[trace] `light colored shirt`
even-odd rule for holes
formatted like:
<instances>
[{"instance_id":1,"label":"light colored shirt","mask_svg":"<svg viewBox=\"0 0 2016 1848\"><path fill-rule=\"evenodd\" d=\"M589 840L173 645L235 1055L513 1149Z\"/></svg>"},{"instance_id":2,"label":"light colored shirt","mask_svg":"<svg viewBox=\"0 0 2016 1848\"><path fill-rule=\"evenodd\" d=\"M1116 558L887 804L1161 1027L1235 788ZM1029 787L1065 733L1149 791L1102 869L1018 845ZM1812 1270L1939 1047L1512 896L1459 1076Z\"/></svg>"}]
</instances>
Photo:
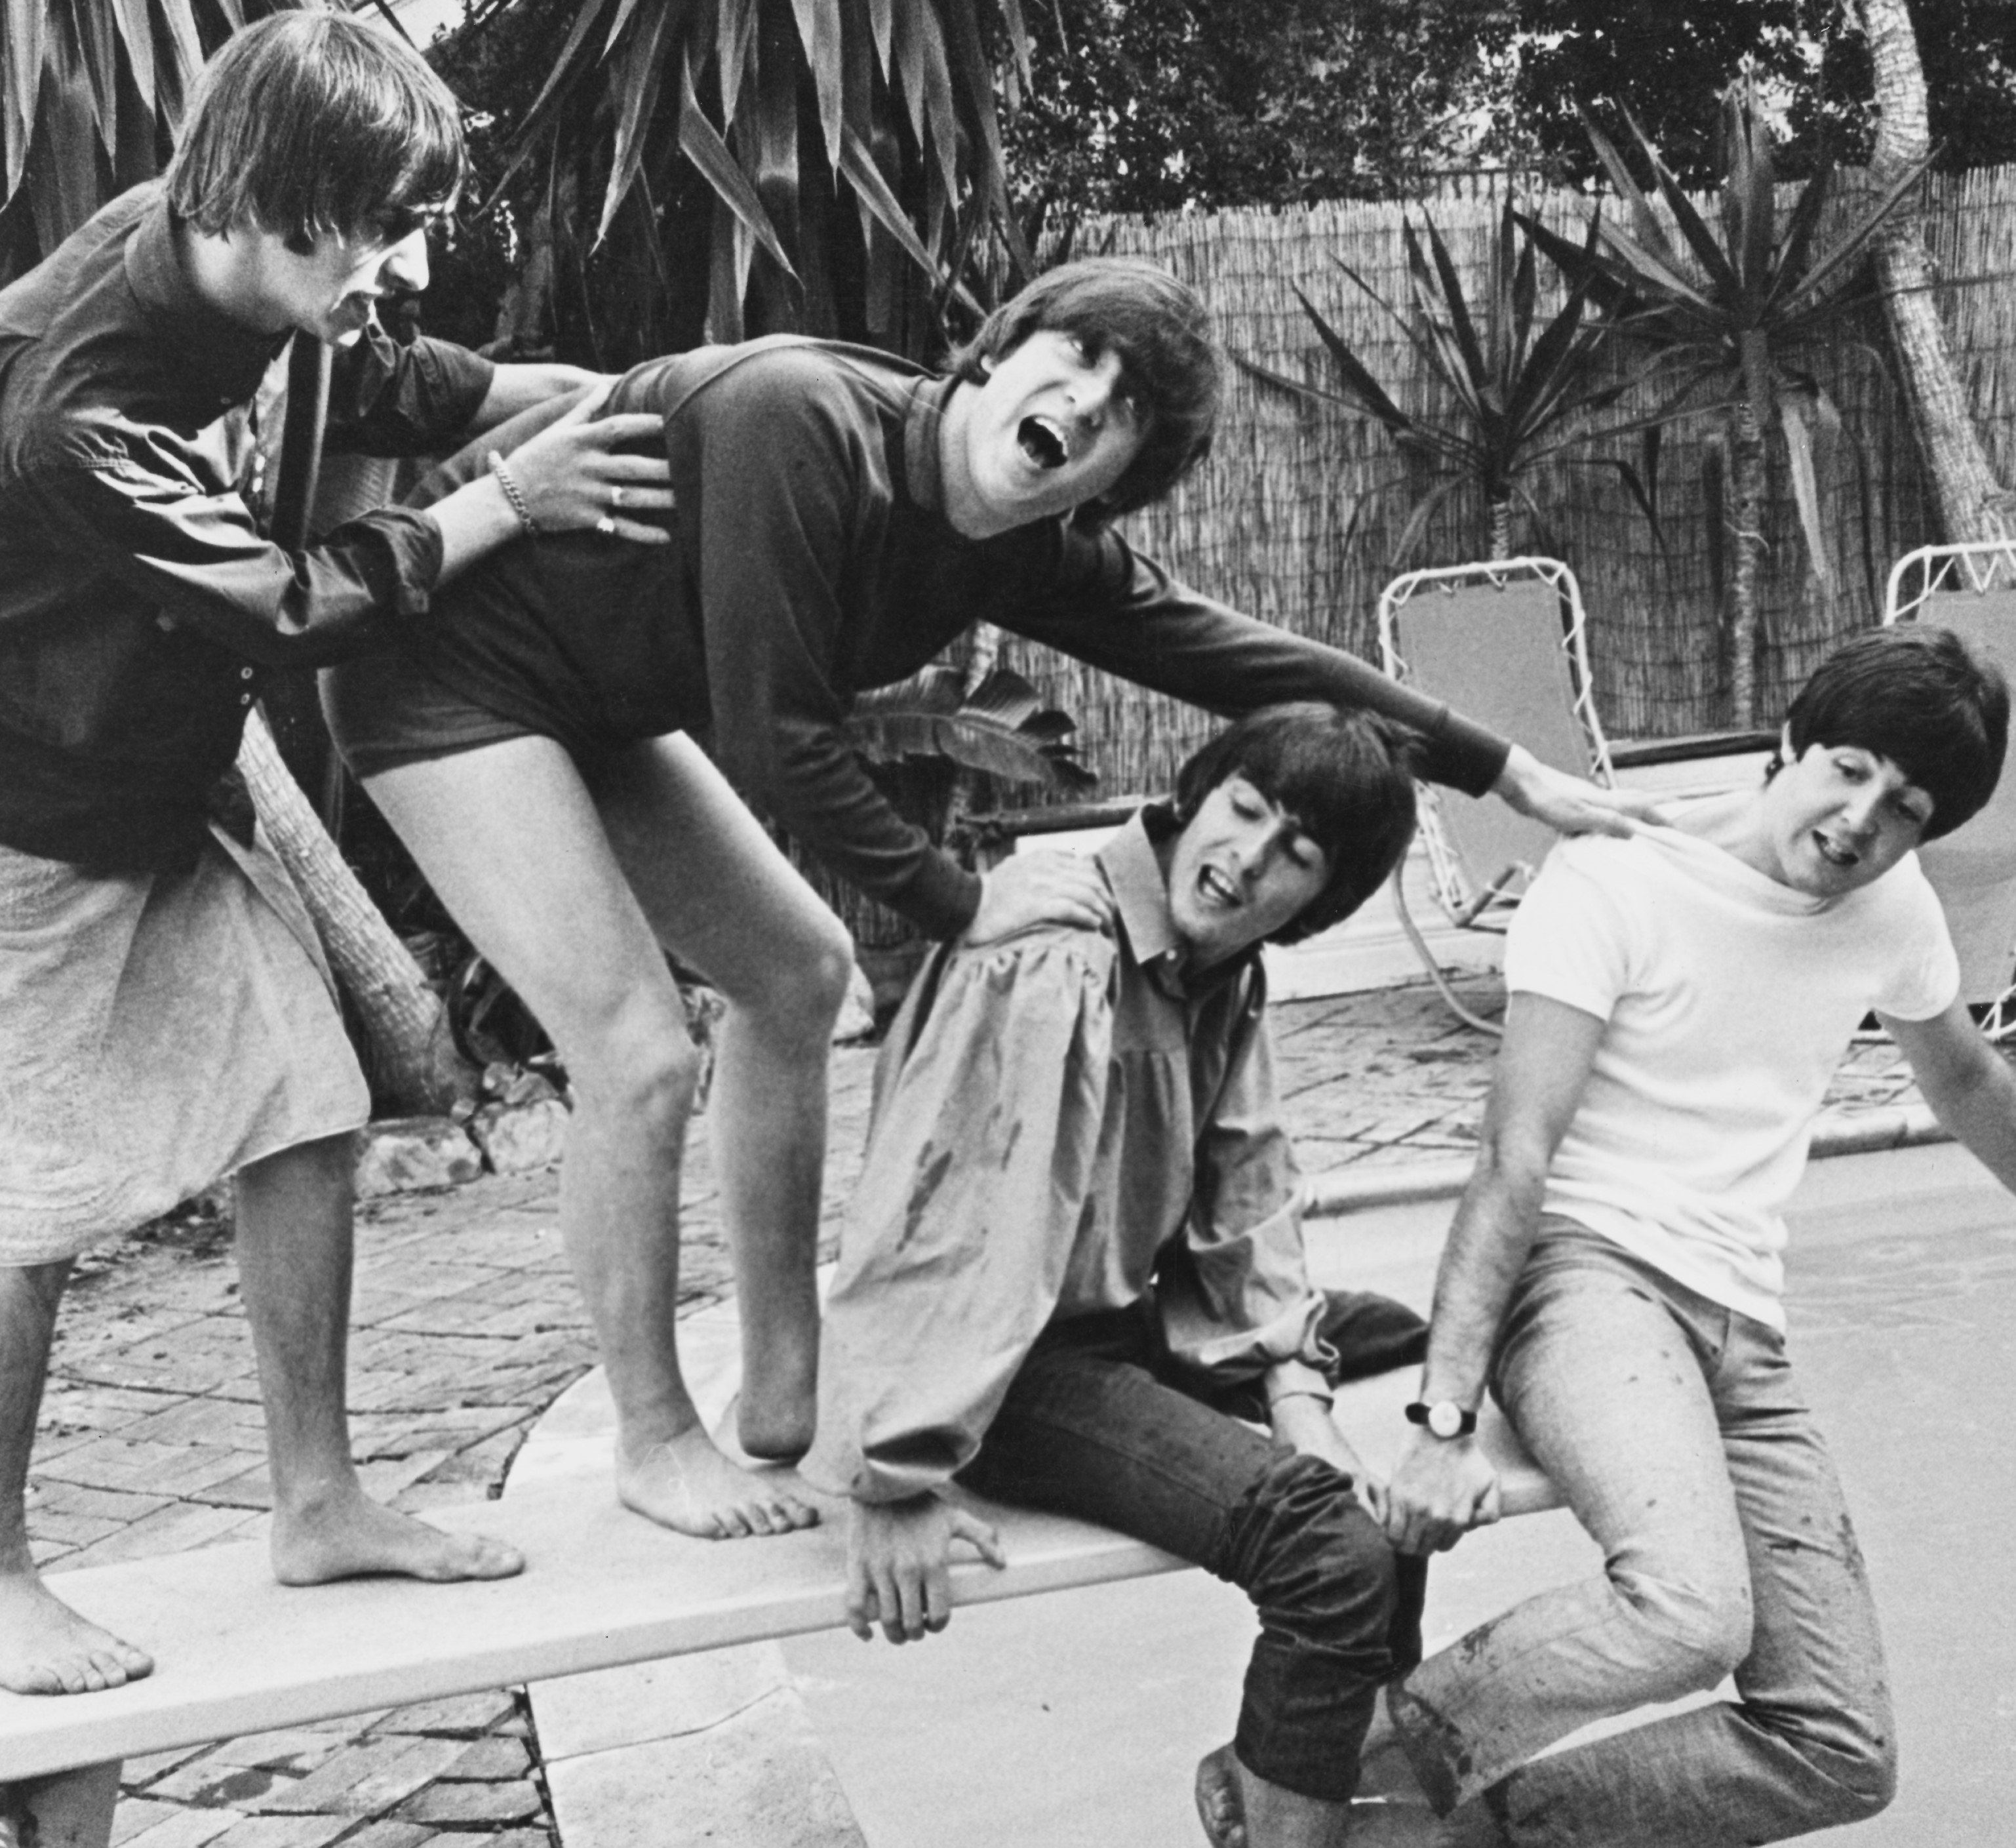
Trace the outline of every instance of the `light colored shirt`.
<instances>
[{"instance_id":1,"label":"light colored shirt","mask_svg":"<svg viewBox=\"0 0 2016 1848\"><path fill-rule=\"evenodd\" d=\"M1813 899L1770 879L1719 847L1669 827L1620 839L1586 835L1558 845L1521 905L1507 938L1504 968L1509 990L1546 996L1607 1021L1579 1106L1550 1167L1544 1209L1586 1225L1705 1297L1783 1330L1784 1205L1798 1181L1827 1086L1858 1024L1871 1008L1907 1021L1941 1013L1957 992L1958 968L1939 906L1912 855L1872 884L1834 899Z\"/></svg>"},{"instance_id":2,"label":"light colored shirt","mask_svg":"<svg viewBox=\"0 0 2016 1848\"><path fill-rule=\"evenodd\" d=\"M1324 1299L1308 1282L1301 1238L1298 1174L1277 1107L1258 956L1238 958L1186 985L1155 847L1138 816L1098 857L1118 912L1117 934L1047 927L979 946L941 949L918 978L884 1047L868 1158L848 1217L824 1325L818 1438L803 1472L817 1486L871 1502L904 1499L942 1484L970 1459L1034 1341L1051 1320L1122 1309L1150 1297L1173 1358L1208 1375L1267 1378L1269 1395L1316 1385L1334 1356L1316 1332Z\"/></svg>"}]
</instances>

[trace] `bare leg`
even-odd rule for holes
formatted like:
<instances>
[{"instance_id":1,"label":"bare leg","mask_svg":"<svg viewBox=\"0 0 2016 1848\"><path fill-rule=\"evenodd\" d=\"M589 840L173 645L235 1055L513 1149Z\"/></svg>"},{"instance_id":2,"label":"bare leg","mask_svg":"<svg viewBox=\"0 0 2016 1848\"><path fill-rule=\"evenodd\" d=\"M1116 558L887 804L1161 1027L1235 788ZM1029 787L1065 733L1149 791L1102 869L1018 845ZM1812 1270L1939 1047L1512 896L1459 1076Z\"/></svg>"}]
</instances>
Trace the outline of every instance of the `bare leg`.
<instances>
[{"instance_id":1,"label":"bare leg","mask_svg":"<svg viewBox=\"0 0 2016 1848\"><path fill-rule=\"evenodd\" d=\"M679 1369L676 1340L680 1169L698 1062L659 942L610 844L603 816L566 751L549 739L523 738L390 771L369 780L370 791L451 912L553 1035L576 1093L560 1202L563 1234L607 1364L617 1420L617 1490L628 1505L664 1525L706 1538L773 1533L812 1524L816 1511L775 1483L738 1468L708 1439ZM675 810L649 831L661 884L679 881L707 844L692 838L684 812ZM696 873L689 903L733 906L733 884L710 886ZM626 810L626 830L647 832L646 815Z\"/></svg>"},{"instance_id":2,"label":"bare leg","mask_svg":"<svg viewBox=\"0 0 2016 1848\"><path fill-rule=\"evenodd\" d=\"M0 1687L19 1694L71 1694L116 1687L151 1673L151 1657L84 1619L47 1590L34 1565L24 1518L27 1472L59 1302L71 1263L66 1260L24 1266L0 1267Z\"/></svg>"},{"instance_id":3,"label":"bare leg","mask_svg":"<svg viewBox=\"0 0 2016 1848\"><path fill-rule=\"evenodd\" d=\"M246 1307L254 1338L265 1407L274 1502L272 1551L275 1575L285 1584L307 1584L372 1573L395 1573L435 1581L509 1576L524 1568L516 1550L487 1537L449 1534L369 1500L362 1492L350 1453L344 1397L352 1250L351 1140L343 1136L298 1145L246 1167L237 1176L236 1245Z\"/></svg>"},{"instance_id":4,"label":"bare leg","mask_svg":"<svg viewBox=\"0 0 2016 1848\"><path fill-rule=\"evenodd\" d=\"M844 928L793 870L713 766L688 739L675 737L633 751L596 793L612 845L657 937L719 988L729 1003L718 1041L710 1122L736 1281L744 1376L738 1406L738 1439L751 1456L795 1461L811 1443L816 1392L818 1310L814 1273L826 1136L830 1043L851 971L853 947ZM668 825L684 845L675 858L664 849Z\"/></svg>"}]
</instances>

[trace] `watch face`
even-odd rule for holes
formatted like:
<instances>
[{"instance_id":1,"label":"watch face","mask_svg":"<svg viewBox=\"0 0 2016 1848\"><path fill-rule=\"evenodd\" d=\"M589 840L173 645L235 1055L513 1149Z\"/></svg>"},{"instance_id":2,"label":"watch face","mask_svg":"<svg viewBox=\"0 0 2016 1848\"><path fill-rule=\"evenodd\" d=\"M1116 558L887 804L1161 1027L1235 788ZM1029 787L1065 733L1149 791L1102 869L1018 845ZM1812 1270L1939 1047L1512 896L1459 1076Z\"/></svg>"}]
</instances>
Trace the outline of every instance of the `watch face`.
<instances>
[{"instance_id":1,"label":"watch face","mask_svg":"<svg viewBox=\"0 0 2016 1848\"><path fill-rule=\"evenodd\" d=\"M1462 1430L1463 1418L1460 1408L1449 1400L1435 1403L1428 1409L1427 1427L1436 1437L1445 1439L1455 1438Z\"/></svg>"}]
</instances>

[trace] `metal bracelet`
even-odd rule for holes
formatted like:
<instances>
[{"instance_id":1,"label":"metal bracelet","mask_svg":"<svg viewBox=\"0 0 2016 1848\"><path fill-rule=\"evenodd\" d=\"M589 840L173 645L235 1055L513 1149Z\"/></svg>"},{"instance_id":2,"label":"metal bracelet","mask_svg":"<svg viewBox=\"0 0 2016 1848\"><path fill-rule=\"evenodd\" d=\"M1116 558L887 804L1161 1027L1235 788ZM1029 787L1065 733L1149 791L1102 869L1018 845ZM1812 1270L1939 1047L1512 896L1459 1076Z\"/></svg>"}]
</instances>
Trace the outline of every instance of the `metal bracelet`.
<instances>
[{"instance_id":1,"label":"metal bracelet","mask_svg":"<svg viewBox=\"0 0 2016 1848\"><path fill-rule=\"evenodd\" d=\"M538 537L541 530L529 510L519 486L508 470L502 454L491 451L488 458L488 465L526 536Z\"/></svg>"}]
</instances>

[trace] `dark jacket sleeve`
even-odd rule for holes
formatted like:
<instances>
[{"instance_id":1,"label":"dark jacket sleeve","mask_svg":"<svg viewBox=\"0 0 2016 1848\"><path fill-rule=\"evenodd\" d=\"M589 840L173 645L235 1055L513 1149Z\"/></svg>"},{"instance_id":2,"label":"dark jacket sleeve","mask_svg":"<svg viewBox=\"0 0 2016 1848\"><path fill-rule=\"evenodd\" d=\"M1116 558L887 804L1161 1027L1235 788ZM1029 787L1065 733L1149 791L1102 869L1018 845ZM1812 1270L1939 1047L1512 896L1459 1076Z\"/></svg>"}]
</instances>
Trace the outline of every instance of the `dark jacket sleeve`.
<instances>
[{"instance_id":1,"label":"dark jacket sleeve","mask_svg":"<svg viewBox=\"0 0 2016 1848\"><path fill-rule=\"evenodd\" d=\"M80 572L94 571L157 607L168 622L185 625L254 664L307 665L326 665L390 640L399 621L427 611L441 566L441 537L432 519L403 508L381 509L348 522L303 553L290 553L265 539L239 493L218 486L170 433L142 426L105 427L77 437L70 458L24 476L8 492L23 504L17 517L36 519L67 548Z\"/></svg>"},{"instance_id":2,"label":"dark jacket sleeve","mask_svg":"<svg viewBox=\"0 0 2016 1848\"><path fill-rule=\"evenodd\" d=\"M850 699L837 683L844 582L854 547L879 539L868 519L868 478L884 465L880 430L863 424L811 354L785 353L724 378L671 420L667 435L681 524L697 541L715 758L740 791L839 876L938 938L956 936L977 909L980 884L898 814L862 768L844 729Z\"/></svg>"},{"instance_id":3,"label":"dark jacket sleeve","mask_svg":"<svg viewBox=\"0 0 2016 1848\"><path fill-rule=\"evenodd\" d=\"M1423 776L1476 796L1487 793L1503 771L1510 743L1346 653L1241 614L1183 585L1111 531L1059 528L1046 595L1002 613L1003 625L1121 677L1228 717L1285 700L1317 699L1377 711L1420 732L1428 744Z\"/></svg>"}]
</instances>

